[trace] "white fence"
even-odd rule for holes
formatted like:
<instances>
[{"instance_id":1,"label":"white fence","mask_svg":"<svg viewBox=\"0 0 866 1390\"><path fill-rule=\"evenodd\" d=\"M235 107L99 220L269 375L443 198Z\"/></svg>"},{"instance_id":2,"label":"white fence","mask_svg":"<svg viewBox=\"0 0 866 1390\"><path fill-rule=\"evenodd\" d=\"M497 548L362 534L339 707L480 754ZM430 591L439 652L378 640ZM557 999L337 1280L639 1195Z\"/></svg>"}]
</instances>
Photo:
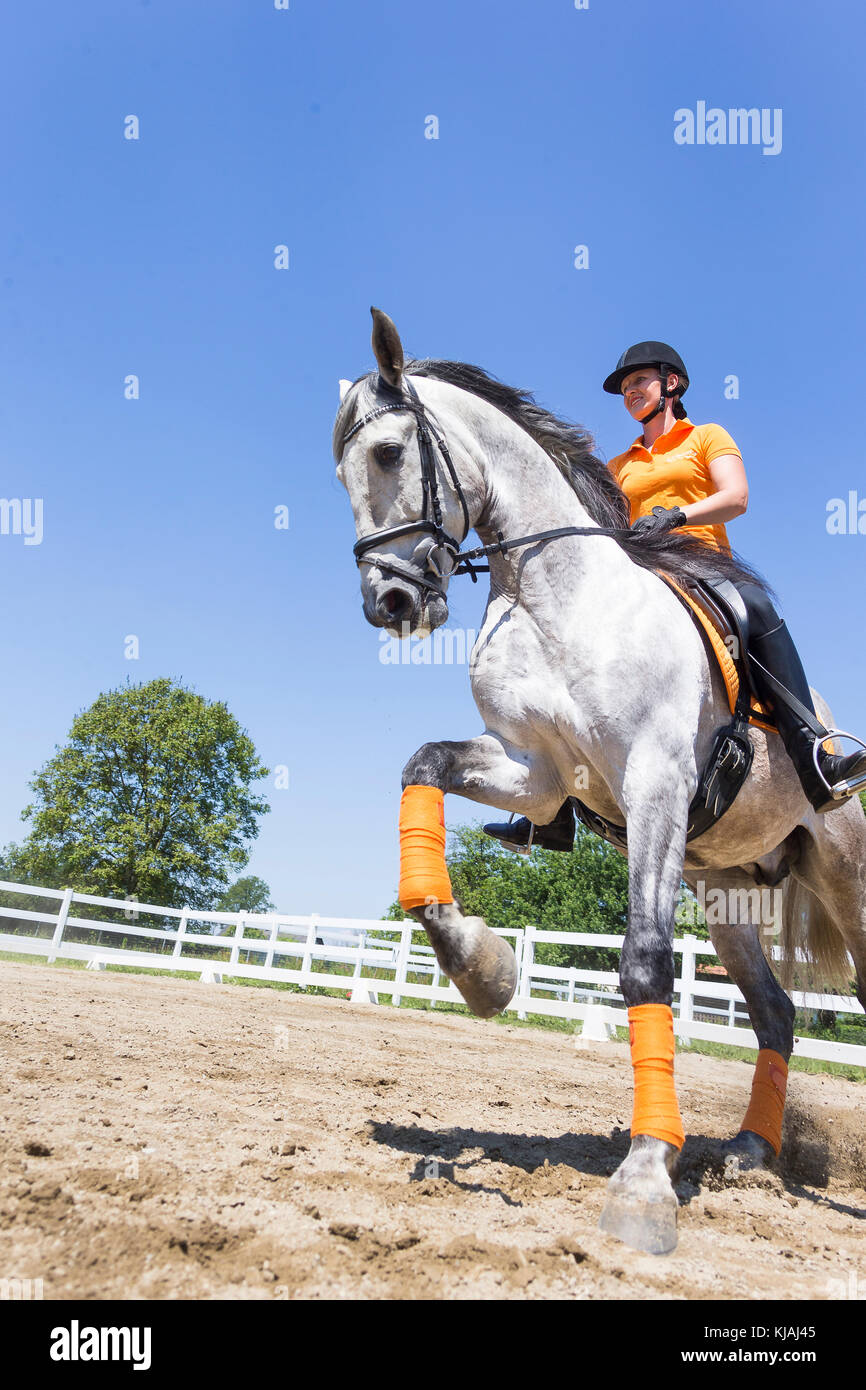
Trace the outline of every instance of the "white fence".
<instances>
[{"instance_id":1,"label":"white fence","mask_svg":"<svg viewBox=\"0 0 866 1390\"><path fill-rule=\"evenodd\" d=\"M442 1002L462 1002L458 991L441 973L431 947L411 942L417 923L274 914L225 913L163 907L0 881L0 893L44 900L47 911L0 905L0 922L11 919L19 929L0 933L0 951L87 962L88 969L116 965L198 973L203 981L237 978L284 981L302 987L316 986L370 995L386 994L398 1005L403 998ZM584 1030L594 1036L628 1024L615 971L545 965L534 960L537 944L622 949L623 936L539 930L528 924L524 929L497 932L512 941L519 966L519 985L509 1008L521 1019L531 1014L584 1020ZM681 1040L701 1039L757 1049L758 1041L748 1024L743 997L733 984L698 976L695 963L702 957L715 958L711 945L688 935L673 941L681 969L675 981L674 1028ZM796 1036L794 1054L866 1066L866 1046ZM849 996L793 993L793 1002L801 1009L863 1014L859 1001ZM74 905L110 909L117 920L109 921L73 915ZM108 942L76 940L87 932L116 938ZM153 917L169 925L141 926L143 917ZM316 967L321 965L342 966L345 974Z\"/></svg>"}]
</instances>

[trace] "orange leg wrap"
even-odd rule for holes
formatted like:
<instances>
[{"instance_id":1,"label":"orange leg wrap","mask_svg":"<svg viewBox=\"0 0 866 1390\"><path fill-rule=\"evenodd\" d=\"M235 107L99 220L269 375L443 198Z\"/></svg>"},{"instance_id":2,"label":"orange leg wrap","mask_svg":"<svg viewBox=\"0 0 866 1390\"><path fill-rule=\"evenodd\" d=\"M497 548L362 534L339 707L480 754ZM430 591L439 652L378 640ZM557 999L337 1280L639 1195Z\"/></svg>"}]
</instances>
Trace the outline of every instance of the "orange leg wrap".
<instances>
[{"instance_id":1,"label":"orange leg wrap","mask_svg":"<svg viewBox=\"0 0 866 1390\"><path fill-rule=\"evenodd\" d=\"M758 1054L752 1086L750 1102L741 1128L758 1134L771 1144L777 1156L781 1149L782 1127L788 1071L788 1066L784 1058L773 1049L761 1049Z\"/></svg>"},{"instance_id":2,"label":"orange leg wrap","mask_svg":"<svg viewBox=\"0 0 866 1390\"><path fill-rule=\"evenodd\" d=\"M401 864L398 896L401 906L406 910L431 902L452 903L453 896L444 853L446 835L444 821L444 797L441 789L423 785L410 785L403 790L399 818Z\"/></svg>"},{"instance_id":3,"label":"orange leg wrap","mask_svg":"<svg viewBox=\"0 0 866 1390\"><path fill-rule=\"evenodd\" d=\"M645 1004L628 1008L631 1054L634 1073L634 1104L631 1134L653 1136L681 1148L685 1138L674 1085L673 1070L675 1046L671 1006L659 1004Z\"/></svg>"}]
</instances>

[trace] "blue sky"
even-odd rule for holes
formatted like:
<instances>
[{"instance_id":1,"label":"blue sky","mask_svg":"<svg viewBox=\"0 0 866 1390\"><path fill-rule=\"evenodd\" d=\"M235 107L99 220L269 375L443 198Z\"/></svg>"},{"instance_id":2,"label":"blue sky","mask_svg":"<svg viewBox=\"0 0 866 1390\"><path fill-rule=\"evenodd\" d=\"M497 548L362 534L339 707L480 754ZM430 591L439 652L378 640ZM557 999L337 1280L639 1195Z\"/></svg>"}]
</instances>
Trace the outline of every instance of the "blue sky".
<instances>
[{"instance_id":1,"label":"blue sky","mask_svg":"<svg viewBox=\"0 0 866 1390\"><path fill-rule=\"evenodd\" d=\"M863 344L862 8L847 2L814 7L748 0L663 10L632 1L443 0L431 7L390 0L292 0L287 12L267 0L92 0L76 6L53 0L5 12L1 42L0 427L5 498L44 498L43 543L0 535L6 677L0 688L0 841L20 838L28 780L103 688L169 674L230 705L270 767L289 766L289 789L275 790L250 862L284 911L378 917L395 897L400 768L421 742L480 731L465 667L383 666L377 636L361 616L351 510L334 476L329 444L340 376L353 378L371 366L369 304L393 316L409 352L471 360L591 428L606 459L631 443L633 422L599 384L628 342L657 337L676 345L690 368L689 417L723 423L741 447L751 482L750 511L730 527L733 544L774 582L812 683L827 696L842 727L866 729L861 615L866 535L828 535L827 501L866 491L860 415ZM674 112L698 105L782 110L782 150L674 143ZM484 593L464 580L452 584L451 625L478 628ZM447 823L476 822L477 807L448 798ZM140 377L140 400L123 398L127 374ZM290 247L290 269L274 269L275 245ZM290 530L274 530L276 505L289 506ZM573 268L575 245L589 246L589 269ZM140 139L123 139L126 116L139 117ZM140 638L139 660L124 659L126 635ZM724 399L727 375L739 376L740 399ZM439 117L439 140L424 139L427 116Z\"/></svg>"}]
</instances>

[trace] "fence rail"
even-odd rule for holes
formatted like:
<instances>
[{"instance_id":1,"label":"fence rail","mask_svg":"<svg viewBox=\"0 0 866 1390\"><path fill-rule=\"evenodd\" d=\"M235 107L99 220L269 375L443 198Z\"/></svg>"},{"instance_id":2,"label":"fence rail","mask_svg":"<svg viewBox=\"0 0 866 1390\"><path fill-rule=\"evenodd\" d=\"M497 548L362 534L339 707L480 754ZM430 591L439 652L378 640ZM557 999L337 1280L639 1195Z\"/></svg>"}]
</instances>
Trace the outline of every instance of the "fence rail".
<instances>
[{"instance_id":1,"label":"fence rail","mask_svg":"<svg viewBox=\"0 0 866 1390\"><path fill-rule=\"evenodd\" d=\"M44 910L0 904L0 921L15 921L17 930L0 932L0 950L86 962L89 969L116 965L198 973L204 982L230 978L283 981L301 987L349 988L358 995L389 995L395 1005L406 999L461 1003L459 991L442 975L431 946L412 943L415 921L333 918L328 916L211 912L190 908L171 908L0 881L0 894L48 900ZM529 924L522 929L497 931L514 945L519 971L518 989L508 1009L522 1019L531 1014L583 1020L585 1035L598 1038L628 1022L616 974L608 970L547 965L534 959L538 944L621 949L622 935L540 930ZM743 997L733 984L697 976L697 960L715 956L712 946L688 934L673 943L681 967L675 981L674 1028L681 1040L701 1039L757 1050L758 1042L748 1023ZM866 1046L797 1035L793 1054L866 1066ZM791 997L798 1008L856 1015L864 1012L855 997L795 991ZM116 922L71 914L73 906L108 908L124 919ZM176 926L140 926L139 918L151 916ZM86 932L100 934L97 943L72 939ZM344 967L343 975L316 966ZM104 943L105 933L121 940Z\"/></svg>"}]
</instances>

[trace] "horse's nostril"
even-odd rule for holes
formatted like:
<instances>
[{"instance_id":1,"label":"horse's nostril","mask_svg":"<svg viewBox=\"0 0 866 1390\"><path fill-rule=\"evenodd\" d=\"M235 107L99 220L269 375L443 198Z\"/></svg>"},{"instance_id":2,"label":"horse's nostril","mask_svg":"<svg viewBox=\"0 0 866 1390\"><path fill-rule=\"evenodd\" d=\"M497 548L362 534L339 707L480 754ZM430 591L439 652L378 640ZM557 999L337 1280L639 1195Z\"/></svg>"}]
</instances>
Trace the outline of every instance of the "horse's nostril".
<instances>
[{"instance_id":1,"label":"horse's nostril","mask_svg":"<svg viewBox=\"0 0 866 1390\"><path fill-rule=\"evenodd\" d=\"M409 611L411 604L410 598L404 591L397 589L390 589L383 595L383 603L389 616L403 616Z\"/></svg>"}]
</instances>

